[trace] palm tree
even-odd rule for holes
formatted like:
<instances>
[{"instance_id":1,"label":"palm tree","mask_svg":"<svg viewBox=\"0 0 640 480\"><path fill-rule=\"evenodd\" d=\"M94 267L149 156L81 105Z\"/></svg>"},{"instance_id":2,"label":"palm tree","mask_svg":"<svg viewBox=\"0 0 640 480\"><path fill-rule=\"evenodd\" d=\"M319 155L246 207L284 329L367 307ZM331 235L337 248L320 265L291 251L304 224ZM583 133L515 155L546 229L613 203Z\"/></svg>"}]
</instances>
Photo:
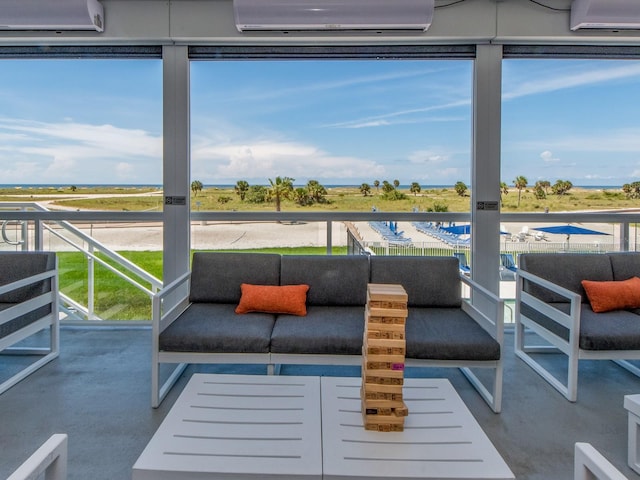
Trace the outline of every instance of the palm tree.
<instances>
[{"instance_id":1,"label":"palm tree","mask_svg":"<svg viewBox=\"0 0 640 480\"><path fill-rule=\"evenodd\" d=\"M518 176L514 181L514 185L518 190L518 207L520 206L521 194L522 190L526 188L527 186L528 180L523 176Z\"/></svg>"},{"instance_id":2,"label":"palm tree","mask_svg":"<svg viewBox=\"0 0 640 480\"><path fill-rule=\"evenodd\" d=\"M396 179L394 181L393 179L393 184L396 189L400 186L400 181Z\"/></svg>"},{"instance_id":3,"label":"palm tree","mask_svg":"<svg viewBox=\"0 0 640 480\"><path fill-rule=\"evenodd\" d=\"M376 189L376 191L379 191L380 183L380 181L378 180L374 180L373 184Z\"/></svg>"},{"instance_id":4,"label":"palm tree","mask_svg":"<svg viewBox=\"0 0 640 480\"><path fill-rule=\"evenodd\" d=\"M236 194L240 196L241 201L244 201L247 193L249 189L249 184L247 181L243 180L238 180L234 188Z\"/></svg>"},{"instance_id":5,"label":"palm tree","mask_svg":"<svg viewBox=\"0 0 640 480\"><path fill-rule=\"evenodd\" d=\"M551 186L551 185L550 181L546 180L541 180L537 182L536 181L536 185L540 185L539 186L544 189L545 194L548 194L548 190Z\"/></svg>"},{"instance_id":6,"label":"palm tree","mask_svg":"<svg viewBox=\"0 0 640 480\"><path fill-rule=\"evenodd\" d=\"M194 180L191 184L191 190L194 194L194 196L197 196L198 193L202 191L203 187L203 183L198 180Z\"/></svg>"},{"instance_id":7,"label":"palm tree","mask_svg":"<svg viewBox=\"0 0 640 480\"><path fill-rule=\"evenodd\" d=\"M293 185L294 179L287 177L283 177L277 176L275 180L269 179L270 185L269 192L269 196L275 200L276 206L276 211L281 211L281 200L290 198L293 192Z\"/></svg>"},{"instance_id":8,"label":"palm tree","mask_svg":"<svg viewBox=\"0 0 640 480\"><path fill-rule=\"evenodd\" d=\"M501 206L504 206L503 201L503 195L507 195L509 193L509 189L507 183L501 181L500 184L500 198Z\"/></svg>"},{"instance_id":9,"label":"palm tree","mask_svg":"<svg viewBox=\"0 0 640 480\"><path fill-rule=\"evenodd\" d=\"M307 184L307 188L308 192L312 199L316 203L323 203L325 200L325 196L327 193L327 189L316 180L309 180Z\"/></svg>"},{"instance_id":10,"label":"palm tree","mask_svg":"<svg viewBox=\"0 0 640 480\"><path fill-rule=\"evenodd\" d=\"M414 194L415 197L421 190L421 188L418 182L412 182L410 188L410 192Z\"/></svg>"},{"instance_id":11,"label":"palm tree","mask_svg":"<svg viewBox=\"0 0 640 480\"><path fill-rule=\"evenodd\" d=\"M367 183L362 183L360 187L360 191L365 197L369 195L371 190L371 188L369 184Z\"/></svg>"}]
</instances>

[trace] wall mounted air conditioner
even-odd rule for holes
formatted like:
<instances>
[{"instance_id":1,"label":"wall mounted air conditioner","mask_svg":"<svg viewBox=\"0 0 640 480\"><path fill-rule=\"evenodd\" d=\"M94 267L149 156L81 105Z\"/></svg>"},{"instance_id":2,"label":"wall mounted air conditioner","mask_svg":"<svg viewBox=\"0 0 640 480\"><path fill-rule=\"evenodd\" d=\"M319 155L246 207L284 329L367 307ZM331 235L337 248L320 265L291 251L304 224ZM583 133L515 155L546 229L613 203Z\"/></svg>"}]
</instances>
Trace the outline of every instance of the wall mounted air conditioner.
<instances>
[{"instance_id":1,"label":"wall mounted air conditioner","mask_svg":"<svg viewBox=\"0 0 640 480\"><path fill-rule=\"evenodd\" d=\"M571 13L570 26L571 30L576 30L584 28L597 29L640 29L640 0L573 0L571 8Z\"/></svg>"},{"instance_id":2,"label":"wall mounted air conditioner","mask_svg":"<svg viewBox=\"0 0 640 480\"><path fill-rule=\"evenodd\" d=\"M104 31L104 13L102 4L97 0L0 0L0 30L94 30L100 32Z\"/></svg>"},{"instance_id":3,"label":"wall mounted air conditioner","mask_svg":"<svg viewBox=\"0 0 640 480\"><path fill-rule=\"evenodd\" d=\"M355 30L408 29L426 31L431 24L434 10L434 0L233 0L236 25L239 31L258 30Z\"/></svg>"}]
</instances>

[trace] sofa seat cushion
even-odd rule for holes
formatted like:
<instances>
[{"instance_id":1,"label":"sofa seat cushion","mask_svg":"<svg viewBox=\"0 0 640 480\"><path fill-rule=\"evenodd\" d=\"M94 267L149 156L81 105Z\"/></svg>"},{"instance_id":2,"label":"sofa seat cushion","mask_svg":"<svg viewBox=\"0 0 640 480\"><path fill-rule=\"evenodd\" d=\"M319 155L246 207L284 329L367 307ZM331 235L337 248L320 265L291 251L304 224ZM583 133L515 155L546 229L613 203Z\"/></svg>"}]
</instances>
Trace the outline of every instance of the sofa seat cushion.
<instances>
[{"instance_id":1,"label":"sofa seat cushion","mask_svg":"<svg viewBox=\"0 0 640 480\"><path fill-rule=\"evenodd\" d=\"M238 303L241 297L241 283L260 285L278 285L280 277L280 254L248 254L240 252L194 252L193 259L190 286L190 301L208 303Z\"/></svg>"},{"instance_id":2,"label":"sofa seat cushion","mask_svg":"<svg viewBox=\"0 0 640 480\"><path fill-rule=\"evenodd\" d=\"M621 310L599 313L594 312L589 305L582 303L581 310L579 348L586 350L640 350L640 315L633 311ZM565 340L569 341L569 330L525 304L521 304L521 313ZM566 314L570 313L570 304L565 302L557 302L550 305Z\"/></svg>"},{"instance_id":3,"label":"sofa seat cushion","mask_svg":"<svg viewBox=\"0 0 640 480\"><path fill-rule=\"evenodd\" d=\"M519 268L581 295L583 302L587 302L586 293L582 285L582 280L603 281L610 281L614 280L611 262L608 255L600 254L585 254L533 253L531 254L521 254L519 258ZM567 302L567 297L551 291L543 287L525 280L523 287L525 291L547 303L554 302Z\"/></svg>"},{"instance_id":4,"label":"sofa seat cushion","mask_svg":"<svg viewBox=\"0 0 640 480\"><path fill-rule=\"evenodd\" d=\"M406 357L415 359L492 361L500 359L500 344L460 308L409 308L409 313L406 325Z\"/></svg>"},{"instance_id":5,"label":"sofa seat cushion","mask_svg":"<svg viewBox=\"0 0 640 480\"><path fill-rule=\"evenodd\" d=\"M640 276L640 253L636 252L613 252L608 254L612 267L614 280L626 280L635 276Z\"/></svg>"},{"instance_id":6,"label":"sofa seat cushion","mask_svg":"<svg viewBox=\"0 0 640 480\"><path fill-rule=\"evenodd\" d=\"M293 285L304 284L310 286L307 296L307 305L326 306L359 306L364 307L366 300L367 284L369 280L369 260L367 256L356 255L283 255L281 261L281 270L280 285Z\"/></svg>"},{"instance_id":7,"label":"sofa seat cushion","mask_svg":"<svg viewBox=\"0 0 640 480\"><path fill-rule=\"evenodd\" d=\"M51 305L45 305L32 311L26 313L5 323L0 323L0 339L5 337L37 321L51 313ZM0 312L14 306L19 305L19 303L0 303Z\"/></svg>"},{"instance_id":8,"label":"sofa seat cushion","mask_svg":"<svg viewBox=\"0 0 640 480\"><path fill-rule=\"evenodd\" d=\"M275 354L318 354L341 355L361 355L362 351L364 328L364 306L355 307L307 306L307 316L278 315L273 331L271 341L271 352Z\"/></svg>"},{"instance_id":9,"label":"sofa seat cushion","mask_svg":"<svg viewBox=\"0 0 640 480\"><path fill-rule=\"evenodd\" d=\"M236 304L192 303L183 314L159 335L159 351L221 353L269 353L270 339L275 320L274 314L260 313L251 313L239 315L235 313Z\"/></svg>"},{"instance_id":10,"label":"sofa seat cushion","mask_svg":"<svg viewBox=\"0 0 640 480\"><path fill-rule=\"evenodd\" d=\"M581 309L580 348L586 350L640 350L640 317L632 312L624 310L596 313L587 305L583 304Z\"/></svg>"},{"instance_id":11,"label":"sofa seat cushion","mask_svg":"<svg viewBox=\"0 0 640 480\"><path fill-rule=\"evenodd\" d=\"M48 271L55 269L56 265L56 254L53 252L44 252L37 251L33 252L3 252L0 256L0 285L6 285L13 282ZM50 291L51 289L51 280L47 279L39 282L29 284L23 287L12 290L4 294L0 295L0 303L19 303Z\"/></svg>"},{"instance_id":12,"label":"sofa seat cushion","mask_svg":"<svg viewBox=\"0 0 640 480\"><path fill-rule=\"evenodd\" d=\"M413 256L373 256L370 258L371 270L370 283L401 284L407 293L409 307L461 307L461 284L459 272L459 260L453 257Z\"/></svg>"}]
</instances>

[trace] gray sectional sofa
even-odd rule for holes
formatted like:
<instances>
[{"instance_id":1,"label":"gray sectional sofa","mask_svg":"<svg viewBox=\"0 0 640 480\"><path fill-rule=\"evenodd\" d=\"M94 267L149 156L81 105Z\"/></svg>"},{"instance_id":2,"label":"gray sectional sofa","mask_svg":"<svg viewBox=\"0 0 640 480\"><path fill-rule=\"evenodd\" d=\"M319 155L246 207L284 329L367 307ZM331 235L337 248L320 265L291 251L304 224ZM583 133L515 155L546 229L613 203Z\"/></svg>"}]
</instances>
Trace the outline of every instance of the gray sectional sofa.
<instances>
[{"instance_id":1,"label":"gray sectional sofa","mask_svg":"<svg viewBox=\"0 0 640 480\"><path fill-rule=\"evenodd\" d=\"M495 412L501 409L503 321L503 304L499 298L459 274L457 259L452 257L418 257L291 255L243 253L198 252L193 255L192 271L168 285L155 295L153 302L153 352L152 405L156 408L188 363L248 363L265 364L270 374L278 364L302 364L361 365L367 283L399 283L407 290L409 313L406 326L406 366L459 366ZM306 301L307 314L303 316L263 313L236 314L235 309L241 299L241 283L260 285L309 285ZM469 368L490 368L496 373L488 389ZM463 288L474 291L474 298L485 298L488 312L483 312L462 297ZM160 381L160 364L179 364L163 385Z\"/></svg>"},{"instance_id":2,"label":"gray sectional sofa","mask_svg":"<svg viewBox=\"0 0 640 480\"><path fill-rule=\"evenodd\" d=\"M578 364L580 359L602 359L613 360L640 377L640 370L626 360L640 359L640 309L622 309L598 313L594 312L582 284L582 280L603 281L621 281L640 275L640 253L627 252L603 254L520 254L516 294L516 316L515 353L569 400L577 401ZM566 381L545 368L541 357L535 354L562 351L568 358Z\"/></svg>"}]
</instances>

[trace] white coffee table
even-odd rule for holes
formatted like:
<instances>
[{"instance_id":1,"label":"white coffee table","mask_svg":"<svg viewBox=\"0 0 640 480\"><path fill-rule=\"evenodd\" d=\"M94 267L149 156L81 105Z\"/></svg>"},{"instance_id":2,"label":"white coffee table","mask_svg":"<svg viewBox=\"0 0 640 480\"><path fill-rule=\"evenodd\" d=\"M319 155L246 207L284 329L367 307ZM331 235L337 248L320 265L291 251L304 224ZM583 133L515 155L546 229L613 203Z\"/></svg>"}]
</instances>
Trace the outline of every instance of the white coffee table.
<instances>
[{"instance_id":1,"label":"white coffee table","mask_svg":"<svg viewBox=\"0 0 640 480\"><path fill-rule=\"evenodd\" d=\"M250 479L271 479L280 478L308 480L322 479L320 389L319 377L301 377L194 374L159 428L133 467L133 480Z\"/></svg>"},{"instance_id":2,"label":"white coffee table","mask_svg":"<svg viewBox=\"0 0 640 480\"><path fill-rule=\"evenodd\" d=\"M444 379L405 379L405 401L411 411L405 421L405 431L394 433L364 431L360 407L360 378L267 376L195 374L133 467L133 480L258 479L406 479L470 479L503 480L515 477L449 382Z\"/></svg>"},{"instance_id":3,"label":"white coffee table","mask_svg":"<svg viewBox=\"0 0 640 480\"><path fill-rule=\"evenodd\" d=\"M380 432L368 431L363 428L360 394L361 378L323 377L321 382L322 400L323 478L334 480L358 477L369 479L392 479L396 480L415 479L515 479L513 474L473 416L448 380L444 379L405 379L403 393L410 414L405 419L404 432Z\"/></svg>"}]
</instances>

